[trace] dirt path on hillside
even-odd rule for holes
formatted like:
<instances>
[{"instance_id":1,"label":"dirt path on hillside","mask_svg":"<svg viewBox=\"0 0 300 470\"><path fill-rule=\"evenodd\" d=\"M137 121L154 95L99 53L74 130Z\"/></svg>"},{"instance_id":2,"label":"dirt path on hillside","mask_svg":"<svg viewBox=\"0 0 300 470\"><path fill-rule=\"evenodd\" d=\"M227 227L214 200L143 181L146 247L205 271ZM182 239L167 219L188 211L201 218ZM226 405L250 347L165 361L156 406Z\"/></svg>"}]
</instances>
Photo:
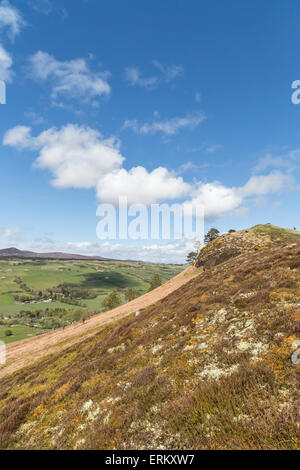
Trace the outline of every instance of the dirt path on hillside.
<instances>
[{"instance_id":1,"label":"dirt path on hillside","mask_svg":"<svg viewBox=\"0 0 300 470\"><path fill-rule=\"evenodd\" d=\"M31 338L27 339L7 345L6 352L6 364L0 367L0 377L10 374L19 369L29 365L35 362L39 359L47 355L64 349L76 343L93 335L102 326L124 317L132 313L149 306L158 301L163 299L193 278L199 275L201 271L193 267L189 267L184 271L167 282L160 287L128 303L110 311L98 314L89 319L85 324L77 323L68 327Z\"/></svg>"}]
</instances>

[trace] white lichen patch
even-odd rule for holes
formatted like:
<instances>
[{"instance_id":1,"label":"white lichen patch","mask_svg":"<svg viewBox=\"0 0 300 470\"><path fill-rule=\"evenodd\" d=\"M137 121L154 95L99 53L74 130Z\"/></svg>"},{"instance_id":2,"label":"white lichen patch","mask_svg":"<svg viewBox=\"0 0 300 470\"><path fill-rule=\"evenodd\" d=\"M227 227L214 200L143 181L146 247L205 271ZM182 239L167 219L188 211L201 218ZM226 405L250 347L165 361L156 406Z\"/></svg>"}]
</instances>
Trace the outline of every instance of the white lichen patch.
<instances>
[{"instance_id":1,"label":"white lichen patch","mask_svg":"<svg viewBox=\"0 0 300 470\"><path fill-rule=\"evenodd\" d=\"M233 417L233 421L237 422L246 421L250 421L250 417L248 415L244 414L240 414L237 416Z\"/></svg>"},{"instance_id":2,"label":"white lichen patch","mask_svg":"<svg viewBox=\"0 0 300 470\"><path fill-rule=\"evenodd\" d=\"M83 438L81 438L77 440L76 445L77 446L81 446L85 444L86 440Z\"/></svg>"},{"instance_id":3,"label":"white lichen patch","mask_svg":"<svg viewBox=\"0 0 300 470\"><path fill-rule=\"evenodd\" d=\"M88 413L87 418L89 421L94 421L100 413L101 412L101 408L100 407L96 407L94 410L90 410Z\"/></svg>"},{"instance_id":4,"label":"white lichen patch","mask_svg":"<svg viewBox=\"0 0 300 470\"><path fill-rule=\"evenodd\" d=\"M92 400L88 400L88 401L84 403L82 407L82 411L84 411L84 412L89 410L93 405L93 401Z\"/></svg>"},{"instance_id":5,"label":"white lichen patch","mask_svg":"<svg viewBox=\"0 0 300 470\"><path fill-rule=\"evenodd\" d=\"M125 351L126 346L125 345L124 343L121 344L115 347L108 349L108 353L110 353L110 354L114 352L121 352Z\"/></svg>"},{"instance_id":6,"label":"white lichen patch","mask_svg":"<svg viewBox=\"0 0 300 470\"><path fill-rule=\"evenodd\" d=\"M104 406L109 404L113 404L116 403L121 400L121 397L119 396L117 397L109 397L103 400L102 400L100 404L104 405Z\"/></svg>"},{"instance_id":7,"label":"white lichen patch","mask_svg":"<svg viewBox=\"0 0 300 470\"><path fill-rule=\"evenodd\" d=\"M242 320L231 323L227 329L226 336L229 338L237 337L238 338L242 338L248 335L249 335L253 336L255 332L254 323L255 322L251 319L245 319L247 320Z\"/></svg>"},{"instance_id":8,"label":"white lichen patch","mask_svg":"<svg viewBox=\"0 0 300 470\"><path fill-rule=\"evenodd\" d=\"M256 293L257 292L249 292L247 293L243 293L239 294L239 297L242 298L249 298L253 297Z\"/></svg>"},{"instance_id":9,"label":"white lichen patch","mask_svg":"<svg viewBox=\"0 0 300 470\"><path fill-rule=\"evenodd\" d=\"M224 322L226 318L227 313L228 313L226 309L225 308L221 308L221 309L214 313L210 321L209 322L210 325L220 324Z\"/></svg>"},{"instance_id":10,"label":"white lichen patch","mask_svg":"<svg viewBox=\"0 0 300 470\"><path fill-rule=\"evenodd\" d=\"M188 351L192 350L196 348L196 344L195 343L193 344L188 344L184 347L184 351Z\"/></svg>"},{"instance_id":11,"label":"white lichen patch","mask_svg":"<svg viewBox=\"0 0 300 470\"><path fill-rule=\"evenodd\" d=\"M152 354L154 355L162 349L164 347L161 345L155 345L151 350Z\"/></svg>"},{"instance_id":12,"label":"white lichen patch","mask_svg":"<svg viewBox=\"0 0 300 470\"><path fill-rule=\"evenodd\" d=\"M261 342L256 342L244 340L240 340L236 345L237 349L240 351L248 351L252 354L252 359L256 359L265 353L266 353L269 347L268 344Z\"/></svg>"},{"instance_id":13,"label":"white lichen patch","mask_svg":"<svg viewBox=\"0 0 300 470\"><path fill-rule=\"evenodd\" d=\"M251 351L253 357L254 356L256 358L267 352L269 348L269 345L261 342L258 342L253 344L253 347Z\"/></svg>"},{"instance_id":14,"label":"white lichen patch","mask_svg":"<svg viewBox=\"0 0 300 470\"><path fill-rule=\"evenodd\" d=\"M184 351L189 351L197 349L203 350L207 348L208 347L207 343L203 342L201 343L197 343L195 342L191 344L187 344L184 348Z\"/></svg>"},{"instance_id":15,"label":"white lichen patch","mask_svg":"<svg viewBox=\"0 0 300 470\"><path fill-rule=\"evenodd\" d=\"M104 418L103 421L104 424L107 424L111 416L112 412L110 410Z\"/></svg>"},{"instance_id":16,"label":"white lichen patch","mask_svg":"<svg viewBox=\"0 0 300 470\"><path fill-rule=\"evenodd\" d=\"M21 425L19 429L16 433L17 436L21 436L31 430L37 423L37 421L32 421L25 423Z\"/></svg>"},{"instance_id":17,"label":"white lichen patch","mask_svg":"<svg viewBox=\"0 0 300 470\"><path fill-rule=\"evenodd\" d=\"M222 368L218 365L214 364L209 364L202 370L198 376L200 380L209 379L214 379L218 380L221 377L230 375L238 369L239 365L237 364L227 368Z\"/></svg>"},{"instance_id":18,"label":"white lichen patch","mask_svg":"<svg viewBox=\"0 0 300 470\"><path fill-rule=\"evenodd\" d=\"M247 351L247 350L251 349L251 343L250 343L246 341L240 341L236 346L238 350L243 351Z\"/></svg>"}]
</instances>

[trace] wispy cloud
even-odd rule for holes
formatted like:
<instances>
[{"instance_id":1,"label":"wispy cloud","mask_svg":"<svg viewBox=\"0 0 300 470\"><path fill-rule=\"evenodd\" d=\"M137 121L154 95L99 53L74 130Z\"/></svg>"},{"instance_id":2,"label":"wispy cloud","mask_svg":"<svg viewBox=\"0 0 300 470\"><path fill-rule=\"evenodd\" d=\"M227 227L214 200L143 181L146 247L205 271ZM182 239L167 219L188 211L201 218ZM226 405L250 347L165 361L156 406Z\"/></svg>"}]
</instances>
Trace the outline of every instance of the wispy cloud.
<instances>
[{"instance_id":1,"label":"wispy cloud","mask_svg":"<svg viewBox=\"0 0 300 470\"><path fill-rule=\"evenodd\" d=\"M68 15L68 13L65 7L61 5L60 6L58 1L55 4L53 0L27 0L29 7L30 7L37 12L43 14L48 15L54 12L55 12L63 19L65 19Z\"/></svg>"},{"instance_id":2,"label":"wispy cloud","mask_svg":"<svg viewBox=\"0 0 300 470\"><path fill-rule=\"evenodd\" d=\"M256 196L262 196L287 190L292 190L295 186L295 182L294 177L288 174L284 173L280 171L273 171L266 175L255 175L251 177L244 186L238 189L238 194L243 197Z\"/></svg>"},{"instance_id":3,"label":"wispy cloud","mask_svg":"<svg viewBox=\"0 0 300 470\"><path fill-rule=\"evenodd\" d=\"M14 228L14 229L6 227L0 227L0 234L5 238L9 240L14 240L17 238L21 231L19 228Z\"/></svg>"},{"instance_id":4,"label":"wispy cloud","mask_svg":"<svg viewBox=\"0 0 300 470\"><path fill-rule=\"evenodd\" d=\"M195 100L198 104L201 100L201 93L200 92L196 92L195 96Z\"/></svg>"},{"instance_id":5,"label":"wispy cloud","mask_svg":"<svg viewBox=\"0 0 300 470\"><path fill-rule=\"evenodd\" d=\"M7 33L9 38L13 42L15 38L21 31L21 30L26 24L18 10L10 4L7 0L3 0L0 4L0 33L4 32ZM13 73L11 68L13 64L13 60L11 55L4 47L0 42L0 80L7 82L11 82L13 77Z\"/></svg>"},{"instance_id":6,"label":"wispy cloud","mask_svg":"<svg viewBox=\"0 0 300 470\"><path fill-rule=\"evenodd\" d=\"M184 75L184 69L182 66L174 65L169 65L163 64L156 60L155 61L154 59L153 64L162 74L163 78L166 83L170 82L176 78Z\"/></svg>"},{"instance_id":7,"label":"wispy cloud","mask_svg":"<svg viewBox=\"0 0 300 470\"><path fill-rule=\"evenodd\" d=\"M149 90L156 88L159 84L161 82L169 83L178 77L182 76L184 74L184 70L182 66L174 65L169 65L163 64L156 60L153 61L154 68L160 73L158 74L151 74L150 76L146 76L141 72L140 68L136 66L128 67L125 70L125 78L128 83L132 86L137 86L142 87Z\"/></svg>"},{"instance_id":8,"label":"wispy cloud","mask_svg":"<svg viewBox=\"0 0 300 470\"><path fill-rule=\"evenodd\" d=\"M179 132L180 130L185 128L190 129L195 129L201 123L205 120L205 114L198 112L179 117L174 117L167 120L162 120L155 118L152 122L148 122L140 124L137 120L127 120L124 122L123 129L132 129L135 133L140 134L152 134L161 133L168 136L173 135Z\"/></svg>"},{"instance_id":9,"label":"wispy cloud","mask_svg":"<svg viewBox=\"0 0 300 470\"><path fill-rule=\"evenodd\" d=\"M79 58L68 61L59 61L53 56L43 51L39 51L31 57L29 61L29 74L32 79L43 81L48 81L52 86L51 96L54 103L61 97L79 99L84 102L88 103L92 102L96 99L110 94L111 88L107 80L110 76L109 72L95 72L91 71L86 59Z\"/></svg>"},{"instance_id":10,"label":"wispy cloud","mask_svg":"<svg viewBox=\"0 0 300 470\"><path fill-rule=\"evenodd\" d=\"M211 144L209 145L205 148L206 152L211 153L211 154L216 152L223 147L221 146L223 145L217 144Z\"/></svg>"},{"instance_id":11,"label":"wispy cloud","mask_svg":"<svg viewBox=\"0 0 300 470\"><path fill-rule=\"evenodd\" d=\"M125 70L125 78L128 83L132 86L139 86L147 89L151 89L155 87L156 86L158 82L158 78L154 76L146 77L142 76L140 69L137 67L127 67Z\"/></svg>"},{"instance_id":12,"label":"wispy cloud","mask_svg":"<svg viewBox=\"0 0 300 470\"><path fill-rule=\"evenodd\" d=\"M3 30L7 30L10 39L13 41L18 34L19 34L21 30L26 24L19 11L6 0L3 0L0 5L0 32Z\"/></svg>"},{"instance_id":13,"label":"wispy cloud","mask_svg":"<svg viewBox=\"0 0 300 470\"><path fill-rule=\"evenodd\" d=\"M196 164L193 162L189 161L179 166L177 173L182 173L193 170L199 169L203 169L208 167L210 165L207 163L200 164Z\"/></svg>"},{"instance_id":14,"label":"wispy cloud","mask_svg":"<svg viewBox=\"0 0 300 470\"><path fill-rule=\"evenodd\" d=\"M35 10L39 12L47 15L52 12L54 7L52 1L50 0L28 0L28 5Z\"/></svg>"},{"instance_id":15,"label":"wispy cloud","mask_svg":"<svg viewBox=\"0 0 300 470\"><path fill-rule=\"evenodd\" d=\"M44 123L45 121L45 119L37 113L33 111L25 111L24 114L24 116L26 119L34 124L39 125Z\"/></svg>"},{"instance_id":16,"label":"wispy cloud","mask_svg":"<svg viewBox=\"0 0 300 470\"><path fill-rule=\"evenodd\" d=\"M300 160L300 149L296 149L286 153L283 155L273 155L269 153L260 158L257 164L253 170L254 173L258 173L263 172L271 168L279 168L286 169L291 171Z\"/></svg>"}]
</instances>

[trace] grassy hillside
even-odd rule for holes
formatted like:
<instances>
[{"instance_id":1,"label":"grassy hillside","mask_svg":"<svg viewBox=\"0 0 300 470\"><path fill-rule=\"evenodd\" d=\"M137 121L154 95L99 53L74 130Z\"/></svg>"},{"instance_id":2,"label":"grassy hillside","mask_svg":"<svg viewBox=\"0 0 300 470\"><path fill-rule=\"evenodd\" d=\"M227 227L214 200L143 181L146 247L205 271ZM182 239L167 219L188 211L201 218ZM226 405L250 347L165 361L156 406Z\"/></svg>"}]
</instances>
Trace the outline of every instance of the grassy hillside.
<instances>
[{"instance_id":1,"label":"grassy hillside","mask_svg":"<svg viewBox=\"0 0 300 470\"><path fill-rule=\"evenodd\" d=\"M33 449L82 449L86 448L109 449L299 449L299 404L300 366L290 361L294 343L300 336L300 243L278 245L252 251L247 249L241 254L205 271L162 301L142 311L101 329L92 337L58 354L53 355L0 381L0 444L2 448Z\"/></svg>"},{"instance_id":2,"label":"grassy hillside","mask_svg":"<svg viewBox=\"0 0 300 470\"><path fill-rule=\"evenodd\" d=\"M4 342L5 344L9 344L13 342L19 341L36 335L37 333L37 329L24 326L16 325L18 326L14 326L7 328L1 328L0 326L0 341ZM9 336L5 335L8 329L12 334Z\"/></svg>"},{"instance_id":3,"label":"grassy hillside","mask_svg":"<svg viewBox=\"0 0 300 470\"><path fill-rule=\"evenodd\" d=\"M271 241L286 242L286 243L299 242L300 240L300 232L296 230L291 229L287 229L269 224L263 224L265 225L260 224L252 227L247 232L252 232L259 235L264 235L269 237ZM245 233L247 231L241 231Z\"/></svg>"}]
</instances>

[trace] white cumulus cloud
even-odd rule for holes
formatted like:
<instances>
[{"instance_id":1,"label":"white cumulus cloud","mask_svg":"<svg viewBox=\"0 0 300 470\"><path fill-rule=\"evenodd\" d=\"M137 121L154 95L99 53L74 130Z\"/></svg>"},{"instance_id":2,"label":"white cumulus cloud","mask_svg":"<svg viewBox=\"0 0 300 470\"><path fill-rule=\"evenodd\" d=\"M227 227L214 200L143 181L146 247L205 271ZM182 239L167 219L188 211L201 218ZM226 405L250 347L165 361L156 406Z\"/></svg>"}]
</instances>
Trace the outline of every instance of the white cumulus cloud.
<instances>
[{"instance_id":1,"label":"white cumulus cloud","mask_svg":"<svg viewBox=\"0 0 300 470\"><path fill-rule=\"evenodd\" d=\"M24 126L16 126L5 133L3 140L3 144L21 149L30 148L36 148L35 141L31 135L31 128Z\"/></svg>"},{"instance_id":2,"label":"white cumulus cloud","mask_svg":"<svg viewBox=\"0 0 300 470\"><path fill-rule=\"evenodd\" d=\"M105 176L99 180L97 187L97 193L99 201L104 202L117 203L119 195L126 195L128 199L129 204L138 202L146 205L166 200L171 200L180 198L187 194L191 188L189 184L185 183L181 177L176 177L165 168L161 167L155 169L149 173L145 168L141 167L135 167L130 170L121 169Z\"/></svg>"},{"instance_id":3,"label":"white cumulus cloud","mask_svg":"<svg viewBox=\"0 0 300 470\"><path fill-rule=\"evenodd\" d=\"M7 131L3 140L3 144L22 149L28 149L39 153L33 165L38 168L50 171L53 176L52 183L55 187L64 188L95 189L99 202L105 202L117 204L120 196L127 196L129 204L134 203L140 203L148 205L159 202L170 201L192 203L203 207L206 219L212 220L226 215L245 215L247 209L244 205L249 201L255 201L255 198L286 191L300 189L295 185L293 176L287 172L273 171L265 175L253 175L241 186L229 187L218 181L206 182L201 181L190 183L186 182L183 178L163 167L156 168L150 171L141 166L125 169L123 166L125 159L120 150L120 143L115 137L105 138L96 129L69 124L59 129L53 128L46 130L35 137L31 133L31 127L18 126Z\"/></svg>"},{"instance_id":4,"label":"white cumulus cloud","mask_svg":"<svg viewBox=\"0 0 300 470\"><path fill-rule=\"evenodd\" d=\"M8 145L19 148L24 148L35 149L39 151L39 155L35 162L35 166L41 169L45 169L50 170L54 177L52 184L57 187L64 188L90 188L95 187L98 181L104 174L109 173L121 166L124 159L120 153L118 141L114 138L104 139L98 131L91 129L70 124L59 129L51 128L43 132L36 137L31 136L31 129L27 127L21 126L16 127L8 131L5 135L3 141L4 145Z\"/></svg>"},{"instance_id":5,"label":"white cumulus cloud","mask_svg":"<svg viewBox=\"0 0 300 470\"><path fill-rule=\"evenodd\" d=\"M192 194L192 203L195 205L199 205L203 207L205 212L205 217L208 219L214 219L219 217L238 208L243 203L243 197L237 193L236 188L227 187L218 182L205 183L201 182L196 184Z\"/></svg>"}]
</instances>

